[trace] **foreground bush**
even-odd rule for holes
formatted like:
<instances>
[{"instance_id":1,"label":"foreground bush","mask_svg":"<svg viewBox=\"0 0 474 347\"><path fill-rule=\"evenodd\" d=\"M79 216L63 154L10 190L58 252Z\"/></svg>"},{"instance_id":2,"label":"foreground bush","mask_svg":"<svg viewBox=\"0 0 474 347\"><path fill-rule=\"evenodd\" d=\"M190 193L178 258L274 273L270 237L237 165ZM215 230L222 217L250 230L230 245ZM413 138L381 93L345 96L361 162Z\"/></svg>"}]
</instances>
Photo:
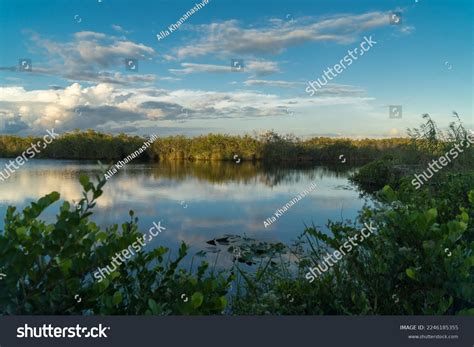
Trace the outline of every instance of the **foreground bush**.
<instances>
[{"instance_id":1,"label":"foreground bush","mask_svg":"<svg viewBox=\"0 0 474 347\"><path fill-rule=\"evenodd\" d=\"M236 298L234 305L236 313L249 314L360 314L433 315L474 314L474 190L466 191L448 203L453 206L448 210L443 197L428 199L428 193L417 196L403 191L395 192L388 185L378 195L380 202L377 207L364 209L360 216L359 226L329 222L328 226L333 235L328 236L316 227L309 227L295 245L281 252L276 252L268 257L265 267L255 273L242 271L242 284L249 289L240 297ZM375 227L376 233L362 242L327 271L310 283L305 277L309 268L317 265L327 253L331 253L360 231L364 222ZM297 270L291 261L285 259L296 258ZM471 171L471 181L474 176Z\"/></svg>"},{"instance_id":2,"label":"foreground bush","mask_svg":"<svg viewBox=\"0 0 474 347\"><path fill-rule=\"evenodd\" d=\"M358 172L350 179L366 192L374 192L380 190L386 185L396 186L402 176L402 171L395 166L391 160L380 159L369 163L361 168L360 168Z\"/></svg>"},{"instance_id":3,"label":"foreground bush","mask_svg":"<svg viewBox=\"0 0 474 347\"><path fill-rule=\"evenodd\" d=\"M138 253L101 282L96 281L92 274L96 269L110 263L113 255L131 245L141 234L137 229L137 221L131 212L131 220L121 225L121 231L116 224L104 231L89 219L92 210L101 194L105 180L101 178L96 186L86 177L81 177L81 183L84 189L84 197L76 207L64 202L61 206L55 223L47 224L39 219L41 213L60 198L59 193L53 192L18 213L14 207L9 207L5 219L5 230L0 235L0 270L8 275L0 282L0 314L26 315L31 314L125 314L133 315L154 314L220 314L228 304L225 297L231 277L225 279L220 275L207 272L208 265L203 261L197 272L193 274L178 267L187 252L187 248L183 243L176 259L164 262L170 251L162 246L148 253ZM79 304L75 298L76 294L81 298ZM180 297L184 294L188 297L186 301Z\"/></svg>"}]
</instances>

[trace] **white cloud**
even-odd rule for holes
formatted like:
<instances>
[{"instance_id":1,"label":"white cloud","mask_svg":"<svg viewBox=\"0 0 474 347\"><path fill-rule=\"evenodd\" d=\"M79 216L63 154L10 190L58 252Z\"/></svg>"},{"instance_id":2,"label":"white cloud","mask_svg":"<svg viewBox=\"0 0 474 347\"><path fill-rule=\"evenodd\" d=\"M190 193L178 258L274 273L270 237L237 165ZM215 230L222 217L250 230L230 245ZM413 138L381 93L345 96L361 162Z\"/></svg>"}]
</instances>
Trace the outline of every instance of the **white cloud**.
<instances>
[{"instance_id":1,"label":"white cloud","mask_svg":"<svg viewBox=\"0 0 474 347\"><path fill-rule=\"evenodd\" d=\"M268 75L271 74L279 72L280 70L278 66L278 63L270 61L257 60L253 60L246 63L244 61L244 68L258 76Z\"/></svg>"},{"instance_id":2,"label":"white cloud","mask_svg":"<svg viewBox=\"0 0 474 347\"><path fill-rule=\"evenodd\" d=\"M195 73L226 73L231 71L230 66L206 64L184 63L181 64L182 69L169 69L169 72L179 75L185 75Z\"/></svg>"},{"instance_id":3,"label":"white cloud","mask_svg":"<svg viewBox=\"0 0 474 347\"><path fill-rule=\"evenodd\" d=\"M323 88L318 91L318 96L351 96L363 94L366 91L362 88L350 85L336 84L328 84ZM298 87L304 90L304 86L307 86L307 83L303 82L286 81L278 80L264 80L250 79L243 82L247 86L277 87L280 88L294 88Z\"/></svg>"},{"instance_id":4,"label":"white cloud","mask_svg":"<svg viewBox=\"0 0 474 347\"><path fill-rule=\"evenodd\" d=\"M74 33L72 42L61 43L46 39L35 33L31 37L32 41L41 49L45 51L49 61L48 67L35 65L34 73L43 74L58 75L70 80L126 84L133 83L150 83L156 80L156 75L126 74L106 70L116 68L125 71L125 59L130 58L141 60L152 59L156 54L154 49L143 44L129 41L121 37L109 36L103 33L87 31Z\"/></svg>"},{"instance_id":5,"label":"white cloud","mask_svg":"<svg viewBox=\"0 0 474 347\"><path fill-rule=\"evenodd\" d=\"M181 63L181 69L169 69L169 73L170 72L177 75L186 75L196 73L236 73L232 70L229 61L229 65L200 64L192 63ZM269 61L257 60L252 60L248 62L244 61L244 68L242 72L249 73L253 74L257 76L261 76L279 72L280 70L278 66L278 63Z\"/></svg>"},{"instance_id":6,"label":"white cloud","mask_svg":"<svg viewBox=\"0 0 474 347\"><path fill-rule=\"evenodd\" d=\"M273 80L263 80L249 79L243 83L247 86L266 86L270 87L289 88L294 88L298 86L303 86L306 84L303 82L293 82L289 81Z\"/></svg>"},{"instance_id":7,"label":"white cloud","mask_svg":"<svg viewBox=\"0 0 474 347\"><path fill-rule=\"evenodd\" d=\"M287 116L287 110L291 105L292 111L314 106L353 105L363 105L372 99L341 93L329 96L310 98L306 96L290 98L284 98L274 94L251 91L219 92L214 91L181 89L172 91L163 89L145 88L119 88L112 84L102 83L89 87L84 87L76 82L62 89L26 90L22 87L0 87L0 111L13 122L17 131L38 132L53 126L59 130L65 131L77 128L113 129L134 131L145 130L151 126L166 124L170 121L184 122L202 119L227 119Z\"/></svg>"},{"instance_id":8,"label":"white cloud","mask_svg":"<svg viewBox=\"0 0 474 347\"><path fill-rule=\"evenodd\" d=\"M124 28L119 25L115 24L112 24L111 26L114 31L115 29L115 31L123 34L127 34L131 32L124 29Z\"/></svg>"},{"instance_id":9,"label":"white cloud","mask_svg":"<svg viewBox=\"0 0 474 347\"><path fill-rule=\"evenodd\" d=\"M330 41L342 44L355 42L362 33L381 27L389 25L388 14L379 10L361 14L343 14L327 18L318 19L313 17L306 17L290 21L285 21L273 18L259 28L245 28L236 20L229 20L224 22L193 26L202 38L197 42L176 49L177 58L181 59L212 54L237 57L244 55L279 54L289 47L310 42L325 42Z\"/></svg>"}]
</instances>

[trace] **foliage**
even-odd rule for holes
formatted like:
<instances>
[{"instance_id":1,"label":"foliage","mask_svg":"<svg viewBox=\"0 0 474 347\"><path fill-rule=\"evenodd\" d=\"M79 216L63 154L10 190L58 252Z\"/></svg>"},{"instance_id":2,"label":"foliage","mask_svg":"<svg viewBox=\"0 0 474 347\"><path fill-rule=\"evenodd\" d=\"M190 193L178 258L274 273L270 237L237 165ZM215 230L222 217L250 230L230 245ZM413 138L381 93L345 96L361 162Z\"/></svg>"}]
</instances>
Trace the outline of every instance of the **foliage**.
<instances>
[{"instance_id":1,"label":"foliage","mask_svg":"<svg viewBox=\"0 0 474 347\"><path fill-rule=\"evenodd\" d=\"M350 225L346 223L327 223L333 235L327 235L314 226L306 228L305 232L293 246L276 255L269 255L266 261L269 265L264 274L260 271L243 273L248 291L243 295L236 298L234 305L236 314L360 314L431 315L474 314L474 223L474 190L467 191L450 201L456 208L448 214L444 198L426 199L426 195L409 194L403 187L398 193L387 185L379 194L380 203L378 207L364 209L360 216L360 226ZM363 222L372 223L377 232L363 241L328 271L311 283L304 278L309 267L316 266L326 254L338 248L360 231ZM297 259L298 271L292 271L290 256ZM286 254L289 260L282 261Z\"/></svg>"},{"instance_id":2,"label":"foliage","mask_svg":"<svg viewBox=\"0 0 474 347\"><path fill-rule=\"evenodd\" d=\"M321 137L303 141L292 135L281 136L273 132L267 132L262 134L235 136L216 134L210 134L189 138L182 136L161 137L154 141L148 150L140 155L138 160L145 161L174 160L204 160L215 161L222 160L233 161L236 154L243 160L251 161L262 160L267 162L296 161L323 162L339 162L339 156L344 155L348 162L365 162L382 157L387 154L399 154L409 147L409 139L365 140L334 139ZM84 132L77 131L63 134L54 141L38 154L37 158L63 159L118 160L122 159L142 146L147 139L137 136L130 136L123 134L114 136L89 130ZM0 138L0 157L15 157L21 155L31 144L41 140L41 138L28 137L24 138L3 134Z\"/></svg>"},{"instance_id":3,"label":"foliage","mask_svg":"<svg viewBox=\"0 0 474 347\"><path fill-rule=\"evenodd\" d=\"M5 230L0 235L0 258L2 262L2 271L9 275L2 280L0 295L0 314L153 314L158 315L173 314L217 314L225 309L227 302L225 296L231 276L225 278L220 274L208 273L208 264L203 261L195 275L178 267L187 253L188 247L182 243L176 259L164 262L169 249L161 247L146 253L141 252L121 266L108 277L98 283L91 275L99 267L104 267L111 262L112 256L131 245L141 234L137 228L137 219L130 213L131 220L121 225L121 232L116 224L103 231L89 219L92 210L101 194L105 179L97 176L98 182L96 186L85 176L81 176L80 182L84 189L84 197L76 207L64 202L60 207L55 224L47 224L39 219L40 214L61 198L55 191L27 207L20 213L13 207L9 207L5 219ZM76 302L75 295L81 297L81 303Z\"/></svg>"},{"instance_id":4,"label":"foliage","mask_svg":"<svg viewBox=\"0 0 474 347\"><path fill-rule=\"evenodd\" d=\"M444 134L436 125L428 114L423 115L423 119L427 121L418 128L408 129L411 139L411 145L405 150L401 156L396 156L396 160L391 156L385 155L385 158L372 161L361 168L351 179L355 183L366 192L373 192L381 189L387 184L396 189L402 177L422 172L433 159L443 156L457 145L461 150L458 157L454 160L442 171L438 172L436 176L447 179L451 176L445 176L446 171L461 171L474 167L474 146L470 145L468 139L468 131L465 129L456 112L453 113L456 117L456 121L450 124L448 134ZM443 184L443 181L438 179L432 179L427 183L433 187L436 191L435 184ZM410 159L406 160L408 154ZM418 165L411 165L415 162Z\"/></svg>"},{"instance_id":5,"label":"foliage","mask_svg":"<svg viewBox=\"0 0 474 347\"><path fill-rule=\"evenodd\" d=\"M364 166L356 173L351 178L351 180L359 185L364 191L371 192L377 191L383 188L387 184L395 186L401 177L403 173L393 165L393 161L380 159L369 163Z\"/></svg>"},{"instance_id":6,"label":"foliage","mask_svg":"<svg viewBox=\"0 0 474 347\"><path fill-rule=\"evenodd\" d=\"M420 164L425 165L434 158L442 156L456 145L466 144L468 141L468 131L463 125L457 112L453 111L455 121L451 122L446 133L439 129L435 123L427 113L422 116L426 123L421 124L419 128L407 129L411 139L410 146L415 154L417 152L416 159ZM464 149L466 153L463 151L460 156L461 160L457 160L451 165L456 167L471 166L474 164L474 147Z\"/></svg>"}]
</instances>

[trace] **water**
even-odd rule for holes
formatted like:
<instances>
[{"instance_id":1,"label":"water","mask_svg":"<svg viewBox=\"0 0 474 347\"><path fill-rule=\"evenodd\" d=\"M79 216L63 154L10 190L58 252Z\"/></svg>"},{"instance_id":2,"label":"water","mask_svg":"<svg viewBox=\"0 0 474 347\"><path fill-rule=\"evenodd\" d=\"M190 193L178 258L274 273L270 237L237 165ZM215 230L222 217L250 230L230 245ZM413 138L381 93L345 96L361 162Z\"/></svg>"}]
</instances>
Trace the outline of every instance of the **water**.
<instances>
[{"instance_id":1,"label":"water","mask_svg":"<svg viewBox=\"0 0 474 347\"><path fill-rule=\"evenodd\" d=\"M176 250L182 240L190 245L192 254L207 247L206 241L228 234L245 235L252 238L268 241L278 241L288 244L304 231L304 226L313 224L323 227L328 220L354 219L364 203L355 189L347 180L351 170L340 172L332 171L324 167L288 168L269 168L259 164L224 162L164 162L157 164L128 164L108 181L94 211L93 220L103 228L114 223L120 224L129 220L128 213L132 208L139 219L140 230L147 231L155 220L166 228L147 247L152 248L163 245ZM31 202L53 191L60 192L62 200L78 201L83 194L78 179L80 174L93 175L100 172L99 166L94 163L62 160L30 160L4 182L0 182L0 230L3 229L3 218L8 205L14 205L20 210ZM319 186L297 203L266 229L263 222L313 182ZM60 204L56 203L43 213L42 218L50 223L54 220ZM0 169L4 168L7 159L0 159Z\"/></svg>"}]
</instances>

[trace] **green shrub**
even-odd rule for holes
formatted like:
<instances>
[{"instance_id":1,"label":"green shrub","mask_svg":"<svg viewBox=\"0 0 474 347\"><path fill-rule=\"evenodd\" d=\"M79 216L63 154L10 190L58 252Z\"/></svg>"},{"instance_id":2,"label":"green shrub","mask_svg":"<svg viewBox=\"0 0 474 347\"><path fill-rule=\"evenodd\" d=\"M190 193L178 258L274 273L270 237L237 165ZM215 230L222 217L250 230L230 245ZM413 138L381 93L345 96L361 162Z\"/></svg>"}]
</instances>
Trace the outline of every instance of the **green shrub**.
<instances>
[{"instance_id":1,"label":"green shrub","mask_svg":"<svg viewBox=\"0 0 474 347\"><path fill-rule=\"evenodd\" d=\"M188 248L182 243L176 260L164 261L169 249L159 247L147 253L140 252L99 283L91 274L99 267L104 267L111 262L112 256L131 245L142 234L138 231L136 218L130 213L130 221L122 224L120 232L117 224L104 230L88 219L92 210L101 194L105 179L97 177L99 181L96 186L83 175L80 180L84 190L84 197L76 207L65 202L61 205L55 223L47 224L39 218L43 211L59 200L59 194L54 192L31 204L20 213L13 207L9 207L5 219L5 230L0 235L0 255L2 271L8 275L1 281L0 302L0 314L14 315L41 314L122 314L129 315L152 314L156 315L177 314L220 314L227 306L226 293L232 277L225 278L220 274L209 273L207 263L202 262L195 274L180 268L179 264L186 255ZM76 294L81 298L79 304L75 298Z\"/></svg>"},{"instance_id":2,"label":"green shrub","mask_svg":"<svg viewBox=\"0 0 474 347\"><path fill-rule=\"evenodd\" d=\"M386 185L397 186L399 181L402 176L402 171L393 165L393 161L380 159L382 160L376 160L365 165L356 173L351 177L351 180L356 183L359 187L368 192L374 192L380 190Z\"/></svg>"},{"instance_id":3,"label":"green shrub","mask_svg":"<svg viewBox=\"0 0 474 347\"><path fill-rule=\"evenodd\" d=\"M360 222L372 223L377 231L344 256L340 261L312 283L304 279L309 267L316 266L323 256L337 249L362 229L342 222L327 224L333 235L327 235L314 226L306 229L299 242L284 251L270 255L264 263L269 265L256 273L239 270L243 277L246 288L252 288L234 300L234 312L238 314L291 314L306 315L311 314L380 315L433 315L474 314L474 223L474 189L453 201L457 207L456 213L448 218L440 218L438 207L442 200L425 200L413 194L407 201L400 201L401 195L387 186L377 195L383 204L378 207L364 209L360 216ZM293 271L293 262L282 260L290 255L297 259L297 272Z\"/></svg>"}]
</instances>

